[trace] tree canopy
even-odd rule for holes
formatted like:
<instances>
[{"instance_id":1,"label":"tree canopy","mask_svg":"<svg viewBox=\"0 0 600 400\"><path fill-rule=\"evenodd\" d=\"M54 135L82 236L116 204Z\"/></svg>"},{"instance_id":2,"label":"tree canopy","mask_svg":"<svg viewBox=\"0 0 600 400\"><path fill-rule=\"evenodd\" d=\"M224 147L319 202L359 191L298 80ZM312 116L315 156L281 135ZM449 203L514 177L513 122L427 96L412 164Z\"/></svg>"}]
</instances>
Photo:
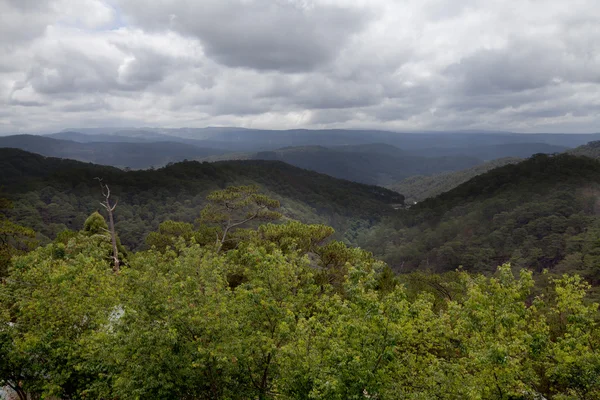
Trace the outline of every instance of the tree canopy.
<instances>
[{"instance_id":1,"label":"tree canopy","mask_svg":"<svg viewBox=\"0 0 600 400\"><path fill-rule=\"evenodd\" d=\"M106 398L133 399L412 399L600 399L600 331L597 305L586 298L590 285L576 275L550 276L542 292L536 289L533 272L502 264L491 277L458 271L443 284L425 276L402 285L386 265L367 252L331 239L334 231L325 225L306 225L296 221L249 227L234 247L214 247L214 242L198 243L204 232L187 223L165 222L153 238L150 249L129 254L118 275L112 272L112 246L101 214L92 214L80 232L75 232L13 259L8 277L0 287L0 383L12 388L23 398L52 396L65 399ZM247 205L277 205L268 198L254 197L252 201L240 200L257 193L247 186L213 194L210 199L220 205L225 199ZM419 282L442 291L424 290Z\"/></svg>"}]
</instances>

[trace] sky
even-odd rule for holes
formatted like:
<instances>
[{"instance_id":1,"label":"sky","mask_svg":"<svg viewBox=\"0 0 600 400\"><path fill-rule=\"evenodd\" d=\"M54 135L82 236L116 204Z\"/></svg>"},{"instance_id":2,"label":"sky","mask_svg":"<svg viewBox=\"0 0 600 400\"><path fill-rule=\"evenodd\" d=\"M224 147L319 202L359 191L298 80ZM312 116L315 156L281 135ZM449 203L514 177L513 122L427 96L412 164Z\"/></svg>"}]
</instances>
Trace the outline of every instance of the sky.
<instances>
[{"instance_id":1,"label":"sky","mask_svg":"<svg viewBox=\"0 0 600 400\"><path fill-rule=\"evenodd\" d=\"M0 0L0 134L31 132L47 133L73 127L137 126L174 127L233 126L269 129L318 128L362 128L404 131L435 130L491 130L525 132L600 132L600 8L595 0L46 0Z\"/></svg>"}]
</instances>

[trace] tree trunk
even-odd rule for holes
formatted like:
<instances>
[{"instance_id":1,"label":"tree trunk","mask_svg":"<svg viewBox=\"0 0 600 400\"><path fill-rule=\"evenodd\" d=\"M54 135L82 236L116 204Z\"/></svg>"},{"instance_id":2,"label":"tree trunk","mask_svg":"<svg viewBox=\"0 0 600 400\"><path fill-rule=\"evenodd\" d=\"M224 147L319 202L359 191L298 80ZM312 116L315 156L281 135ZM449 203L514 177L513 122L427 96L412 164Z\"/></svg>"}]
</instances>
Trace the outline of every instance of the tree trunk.
<instances>
[{"instance_id":1,"label":"tree trunk","mask_svg":"<svg viewBox=\"0 0 600 400\"><path fill-rule=\"evenodd\" d=\"M113 212L117 205L118 199L113 206L110 202L110 189L108 185L102 183L102 178L96 178L100 183L102 193L105 198L105 201L100 203L106 210L108 214L109 218L109 232L111 236L111 240L113 252L113 259L114 261L113 272L118 273L120 269L120 261L118 257L118 252L116 234L114 224Z\"/></svg>"},{"instance_id":2,"label":"tree trunk","mask_svg":"<svg viewBox=\"0 0 600 400\"><path fill-rule=\"evenodd\" d=\"M107 197L107 201L108 207L107 207L109 218L109 226L110 232L113 251L114 266L113 268L114 272L119 272L120 268L120 262L118 256L118 251L116 238L116 234L114 226L114 220L112 210L115 208L111 208Z\"/></svg>"}]
</instances>

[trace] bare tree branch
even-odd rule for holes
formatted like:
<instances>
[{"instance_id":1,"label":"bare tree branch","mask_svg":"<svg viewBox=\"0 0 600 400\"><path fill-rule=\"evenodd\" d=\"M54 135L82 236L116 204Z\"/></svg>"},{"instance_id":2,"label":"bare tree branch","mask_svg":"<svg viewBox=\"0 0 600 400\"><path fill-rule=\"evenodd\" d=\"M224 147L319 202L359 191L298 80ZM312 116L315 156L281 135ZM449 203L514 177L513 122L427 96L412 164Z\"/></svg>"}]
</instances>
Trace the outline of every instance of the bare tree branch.
<instances>
[{"instance_id":1,"label":"bare tree branch","mask_svg":"<svg viewBox=\"0 0 600 400\"><path fill-rule=\"evenodd\" d=\"M110 202L110 198L111 192L109 186L103 183L102 178L97 177L93 178L99 181L102 193L105 198L104 202L99 202L106 210L108 214L109 218L109 230L111 238L113 253L112 257L114 262L113 271L116 273L118 273L120 269L120 261L118 257L118 252L116 236L113 213L118 203L118 199L112 206Z\"/></svg>"}]
</instances>

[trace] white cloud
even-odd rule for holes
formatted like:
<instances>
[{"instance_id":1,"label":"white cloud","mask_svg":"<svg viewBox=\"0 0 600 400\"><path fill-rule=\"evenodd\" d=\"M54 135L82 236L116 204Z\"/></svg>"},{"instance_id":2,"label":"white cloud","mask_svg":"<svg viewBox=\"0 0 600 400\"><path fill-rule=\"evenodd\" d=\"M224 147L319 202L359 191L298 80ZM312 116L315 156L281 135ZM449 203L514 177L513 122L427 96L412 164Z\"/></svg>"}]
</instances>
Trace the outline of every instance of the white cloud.
<instances>
[{"instance_id":1,"label":"white cloud","mask_svg":"<svg viewBox=\"0 0 600 400\"><path fill-rule=\"evenodd\" d=\"M391 129L483 129L533 131L598 131L600 83L600 9L593 0L531 0L520 2L469 0L237 0L169 1L111 0L0 0L0 133L56 130L67 126L113 124L179 126L234 125L270 128L321 127L353 127Z\"/></svg>"}]
</instances>

